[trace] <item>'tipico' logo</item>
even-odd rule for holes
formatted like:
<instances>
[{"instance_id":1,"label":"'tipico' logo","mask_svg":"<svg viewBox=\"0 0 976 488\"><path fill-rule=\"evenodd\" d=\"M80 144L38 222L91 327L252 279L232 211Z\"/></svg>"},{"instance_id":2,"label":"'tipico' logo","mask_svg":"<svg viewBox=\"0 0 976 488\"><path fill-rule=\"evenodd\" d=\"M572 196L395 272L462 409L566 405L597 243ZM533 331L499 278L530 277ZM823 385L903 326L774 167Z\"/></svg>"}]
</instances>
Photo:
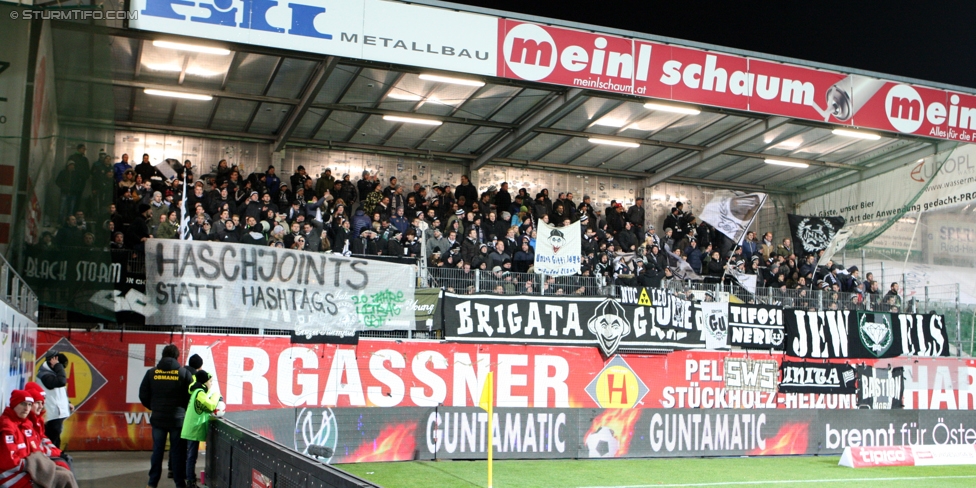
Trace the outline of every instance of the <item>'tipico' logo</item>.
<instances>
[{"instance_id":1,"label":"'tipico' logo","mask_svg":"<svg viewBox=\"0 0 976 488\"><path fill-rule=\"evenodd\" d=\"M886 313L858 313L858 333L861 343L876 357L881 357L887 352L893 343L893 330L890 315Z\"/></svg>"},{"instance_id":2,"label":"'tipico' logo","mask_svg":"<svg viewBox=\"0 0 976 488\"><path fill-rule=\"evenodd\" d=\"M594 315L587 323L588 330L596 336L600 347L606 357L613 355L624 337L630 334L631 326L626 317L626 313L622 306L612 299L607 299L597 306Z\"/></svg>"}]
</instances>

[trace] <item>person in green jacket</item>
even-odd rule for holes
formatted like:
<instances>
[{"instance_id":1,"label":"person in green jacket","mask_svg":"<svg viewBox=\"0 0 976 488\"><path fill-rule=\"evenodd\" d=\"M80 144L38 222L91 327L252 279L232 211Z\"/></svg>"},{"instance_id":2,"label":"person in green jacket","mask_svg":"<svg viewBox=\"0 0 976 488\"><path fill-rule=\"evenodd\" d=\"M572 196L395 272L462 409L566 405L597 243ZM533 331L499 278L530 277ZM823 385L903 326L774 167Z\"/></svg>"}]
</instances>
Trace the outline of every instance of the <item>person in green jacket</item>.
<instances>
[{"instance_id":1,"label":"person in green jacket","mask_svg":"<svg viewBox=\"0 0 976 488\"><path fill-rule=\"evenodd\" d=\"M194 488L198 487L195 468L200 442L206 440L209 420L214 413L218 404L222 399L215 391L211 391L212 377L209 373L203 370L198 370L194 376L194 381L189 388L190 394L190 399L188 404L181 434L181 438L188 440L186 463L187 488Z\"/></svg>"}]
</instances>

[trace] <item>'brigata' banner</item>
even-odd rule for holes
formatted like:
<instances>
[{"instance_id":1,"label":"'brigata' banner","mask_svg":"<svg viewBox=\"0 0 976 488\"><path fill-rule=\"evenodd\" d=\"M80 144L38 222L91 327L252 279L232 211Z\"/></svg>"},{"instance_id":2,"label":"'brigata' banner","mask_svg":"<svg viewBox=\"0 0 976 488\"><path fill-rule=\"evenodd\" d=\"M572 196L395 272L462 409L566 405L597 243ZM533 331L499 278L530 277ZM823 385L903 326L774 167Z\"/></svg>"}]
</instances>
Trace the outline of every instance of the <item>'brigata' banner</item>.
<instances>
[{"instance_id":1,"label":"'brigata' banner","mask_svg":"<svg viewBox=\"0 0 976 488\"><path fill-rule=\"evenodd\" d=\"M944 316L931 314L896 314L876 312L828 310L824 311L809 311L788 309L784 311L786 335L786 354L790 356L819 359L830 358L875 358L905 356L949 356L949 343Z\"/></svg>"},{"instance_id":2,"label":"'brigata' banner","mask_svg":"<svg viewBox=\"0 0 976 488\"><path fill-rule=\"evenodd\" d=\"M347 331L370 329L396 330L414 328L414 315L405 305L414 303L415 281L402 277L414 275L411 266L343 257L338 255L305 252L239 244L153 239L146 244L147 296L158 311L146 317L147 325L213 325L217 323L244 327L312 330Z\"/></svg>"},{"instance_id":3,"label":"'brigata' banner","mask_svg":"<svg viewBox=\"0 0 976 488\"><path fill-rule=\"evenodd\" d=\"M701 348L704 343L690 302L662 292L653 297L653 306L625 306L615 299L570 297L526 297L483 295L457 295L446 292L443 306L445 337L457 341L558 345L599 346L607 357L613 354L619 349L678 349Z\"/></svg>"}]
</instances>

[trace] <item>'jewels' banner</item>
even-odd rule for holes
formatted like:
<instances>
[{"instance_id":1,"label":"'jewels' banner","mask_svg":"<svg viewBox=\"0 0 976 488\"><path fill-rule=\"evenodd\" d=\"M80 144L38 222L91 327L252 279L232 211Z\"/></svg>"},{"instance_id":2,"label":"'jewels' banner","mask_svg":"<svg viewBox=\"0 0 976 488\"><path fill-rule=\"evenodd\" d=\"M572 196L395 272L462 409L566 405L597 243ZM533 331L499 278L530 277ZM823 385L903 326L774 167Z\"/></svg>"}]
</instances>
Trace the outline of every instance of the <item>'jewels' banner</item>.
<instances>
[{"instance_id":1,"label":"'jewels' banner","mask_svg":"<svg viewBox=\"0 0 976 488\"><path fill-rule=\"evenodd\" d=\"M944 316L931 314L901 314L878 312L835 310L808 311L787 309L784 313L786 334L786 354L790 356L815 359L832 358L885 358L901 356L949 356L949 340Z\"/></svg>"}]
</instances>

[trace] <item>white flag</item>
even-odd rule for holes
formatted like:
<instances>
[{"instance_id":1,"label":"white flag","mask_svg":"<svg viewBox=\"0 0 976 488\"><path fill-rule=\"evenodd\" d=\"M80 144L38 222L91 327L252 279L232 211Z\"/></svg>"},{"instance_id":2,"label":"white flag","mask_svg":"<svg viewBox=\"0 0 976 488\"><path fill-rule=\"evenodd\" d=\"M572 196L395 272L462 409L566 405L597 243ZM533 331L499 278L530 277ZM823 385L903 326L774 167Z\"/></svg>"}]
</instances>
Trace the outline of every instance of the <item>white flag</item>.
<instances>
[{"instance_id":1,"label":"white flag","mask_svg":"<svg viewBox=\"0 0 976 488\"><path fill-rule=\"evenodd\" d=\"M578 221L564 227L556 228L540 220L538 224L534 267L535 273L556 276L574 275L580 273L581 261L581 229Z\"/></svg>"},{"instance_id":2,"label":"white flag","mask_svg":"<svg viewBox=\"0 0 976 488\"><path fill-rule=\"evenodd\" d=\"M708 223L728 237L736 243L740 243L747 230L751 225L768 196L764 193L748 193L725 190L715 191L713 198L704 207L699 217L703 221Z\"/></svg>"},{"instance_id":3,"label":"white flag","mask_svg":"<svg viewBox=\"0 0 976 488\"><path fill-rule=\"evenodd\" d=\"M818 266L823 266L837 253L843 250L853 233L852 228L841 228L833 237L830 243L825 250L818 262Z\"/></svg>"},{"instance_id":4,"label":"white flag","mask_svg":"<svg viewBox=\"0 0 976 488\"><path fill-rule=\"evenodd\" d=\"M677 255L669 251L666 251L670 257L669 264L674 261L675 265L671 267L673 276L680 280L686 280L701 281L703 278L693 270L693 268L683 259Z\"/></svg>"},{"instance_id":5,"label":"white flag","mask_svg":"<svg viewBox=\"0 0 976 488\"><path fill-rule=\"evenodd\" d=\"M757 275L748 274L741 272L736 269L732 269L730 272L734 278L738 281L741 286L755 296L757 289Z\"/></svg>"}]
</instances>

